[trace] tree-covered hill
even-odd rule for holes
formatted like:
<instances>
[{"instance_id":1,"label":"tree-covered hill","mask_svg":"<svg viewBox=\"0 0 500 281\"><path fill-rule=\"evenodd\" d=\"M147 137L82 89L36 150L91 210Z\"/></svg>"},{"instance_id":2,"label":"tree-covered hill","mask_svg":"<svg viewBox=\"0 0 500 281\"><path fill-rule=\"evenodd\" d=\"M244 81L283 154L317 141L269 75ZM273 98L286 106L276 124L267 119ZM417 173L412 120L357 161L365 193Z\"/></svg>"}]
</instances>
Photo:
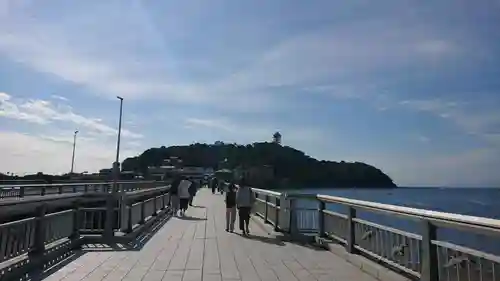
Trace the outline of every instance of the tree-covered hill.
<instances>
[{"instance_id":1,"label":"tree-covered hill","mask_svg":"<svg viewBox=\"0 0 500 281\"><path fill-rule=\"evenodd\" d=\"M154 148L146 150L139 156L125 159L122 165L122 171L134 171L147 174L147 167L161 165L164 159L174 156L182 159L184 166L198 166L218 168L220 162L227 158L226 167L233 168L240 166L249 167L255 166L270 165L274 167L276 179L288 179L291 183L302 186L317 187L321 186L338 187L396 187L391 178L378 169L368 164L357 162L351 163L345 162L319 161L294 148L273 143L255 143L246 145L226 144L218 142L217 144L196 144L185 146L177 146Z\"/></svg>"}]
</instances>

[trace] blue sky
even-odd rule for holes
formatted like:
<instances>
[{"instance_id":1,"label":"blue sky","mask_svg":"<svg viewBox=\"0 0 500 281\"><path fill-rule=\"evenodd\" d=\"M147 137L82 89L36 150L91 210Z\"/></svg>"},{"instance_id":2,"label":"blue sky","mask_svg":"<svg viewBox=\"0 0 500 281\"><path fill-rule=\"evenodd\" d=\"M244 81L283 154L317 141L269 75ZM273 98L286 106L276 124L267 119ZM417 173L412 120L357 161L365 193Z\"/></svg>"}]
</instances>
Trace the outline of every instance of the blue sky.
<instances>
[{"instance_id":1,"label":"blue sky","mask_svg":"<svg viewBox=\"0 0 500 281\"><path fill-rule=\"evenodd\" d=\"M116 95L125 97L122 158L135 155L152 146L222 141L244 143L269 140L277 129L283 136L283 142L320 159L367 162L380 168L401 185L500 186L500 49L500 3L496 1L410 1L405 0L383 1L214 0L158 1L123 0L105 1L69 1L0 0L0 172L66 172L70 168L72 132L79 129L75 171L93 171L110 165L114 158L119 103Z\"/></svg>"}]
</instances>

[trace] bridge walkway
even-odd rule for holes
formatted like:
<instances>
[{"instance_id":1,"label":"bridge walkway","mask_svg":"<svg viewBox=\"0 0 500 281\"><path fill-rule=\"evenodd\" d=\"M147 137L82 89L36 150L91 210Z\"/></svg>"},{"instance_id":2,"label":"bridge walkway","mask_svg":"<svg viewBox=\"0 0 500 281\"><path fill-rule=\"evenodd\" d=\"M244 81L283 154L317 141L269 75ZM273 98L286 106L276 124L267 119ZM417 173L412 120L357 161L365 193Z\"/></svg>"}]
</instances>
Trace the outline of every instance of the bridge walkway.
<instances>
[{"instance_id":1,"label":"bridge walkway","mask_svg":"<svg viewBox=\"0 0 500 281\"><path fill-rule=\"evenodd\" d=\"M116 281L120 280L131 281L201 281L297 281L346 281L350 280L365 281L372 281L376 280L342 258L326 251L285 241L267 231L258 217L253 217L250 228L250 237L243 237L237 232L228 234L225 230L225 208L222 195L214 195L207 189L201 189L194 201L195 207L190 207L185 218L171 217L143 246L132 250L115 245L112 249L101 245L88 246L80 252L79 256L44 279L48 281Z\"/></svg>"}]
</instances>

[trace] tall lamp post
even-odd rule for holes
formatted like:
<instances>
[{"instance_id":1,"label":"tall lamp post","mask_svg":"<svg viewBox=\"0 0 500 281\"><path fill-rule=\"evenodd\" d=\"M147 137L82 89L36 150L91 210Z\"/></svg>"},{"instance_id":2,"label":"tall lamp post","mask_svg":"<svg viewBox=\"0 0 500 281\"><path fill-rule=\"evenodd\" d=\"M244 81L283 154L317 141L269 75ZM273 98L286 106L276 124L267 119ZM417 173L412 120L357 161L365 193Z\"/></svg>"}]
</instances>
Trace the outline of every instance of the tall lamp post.
<instances>
[{"instance_id":1,"label":"tall lamp post","mask_svg":"<svg viewBox=\"0 0 500 281\"><path fill-rule=\"evenodd\" d=\"M120 171L119 157L120 153L121 132L122 121L123 103L123 98L119 96L116 97L120 100L119 122L118 131L117 144L116 153L116 157L114 165L114 178L113 192L114 194L117 190L117 182L119 177Z\"/></svg>"},{"instance_id":2,"label":"tall lamp post","mask_svg":"<svg viewBox=\"0 0 500 281\"><path fill-rule=\"evenodd\" d=\"M121 130L122 118L123 98L119 96L116 97L120 100L120 110L118 132L117 145L115 162L113 164L113 183L110 196L108 196L106 212L105 231L105 237L111 239L114 235L114 223L116 220L115 211L114 211L117 206L120 211L121 207L121 203L118 199L116 195L118 187L118 178L120 173L119 168L119 154L120 146ZM118 206L114 205L118 202Z\"/></svg>"},{"instance_id":3,"label":"tall lamp post","mask_svg":"<svg viewBox=\"0 0 500 281\"><path fill-rule=\"evenodd\" d=\"M72 154L72 158L70 174L71 175L73 174L74 170L75 155L76 141L77 135L79 131L77 129L74 133L73 147Z\"/></svg>"}]
</instances>

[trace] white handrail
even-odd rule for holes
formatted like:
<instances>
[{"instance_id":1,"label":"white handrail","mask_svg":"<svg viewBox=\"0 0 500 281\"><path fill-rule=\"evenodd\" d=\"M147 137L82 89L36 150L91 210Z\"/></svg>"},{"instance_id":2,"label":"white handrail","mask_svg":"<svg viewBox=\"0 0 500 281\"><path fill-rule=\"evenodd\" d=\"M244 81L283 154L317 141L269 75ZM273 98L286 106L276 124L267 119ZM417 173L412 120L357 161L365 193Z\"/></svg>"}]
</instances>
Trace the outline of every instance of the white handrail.
<instances>
[{"instance_id":1,"label":"white handrail","mask_svg":"<svg viewBox=\"0 0 500 281\"><path fill-rule=\"evenodd\" d=\"M328 203L336 203L356 207L387 212L389 212L406 216L415 216L425 218L431 220L438 220L450 222L453 222L491 228L498 230L500 230L500 220L488 218L466 215L427 210L407 207L386 204L360 200L324 195L317 195L316 198L321 201Z\"/></svg>"}]
</instances>

